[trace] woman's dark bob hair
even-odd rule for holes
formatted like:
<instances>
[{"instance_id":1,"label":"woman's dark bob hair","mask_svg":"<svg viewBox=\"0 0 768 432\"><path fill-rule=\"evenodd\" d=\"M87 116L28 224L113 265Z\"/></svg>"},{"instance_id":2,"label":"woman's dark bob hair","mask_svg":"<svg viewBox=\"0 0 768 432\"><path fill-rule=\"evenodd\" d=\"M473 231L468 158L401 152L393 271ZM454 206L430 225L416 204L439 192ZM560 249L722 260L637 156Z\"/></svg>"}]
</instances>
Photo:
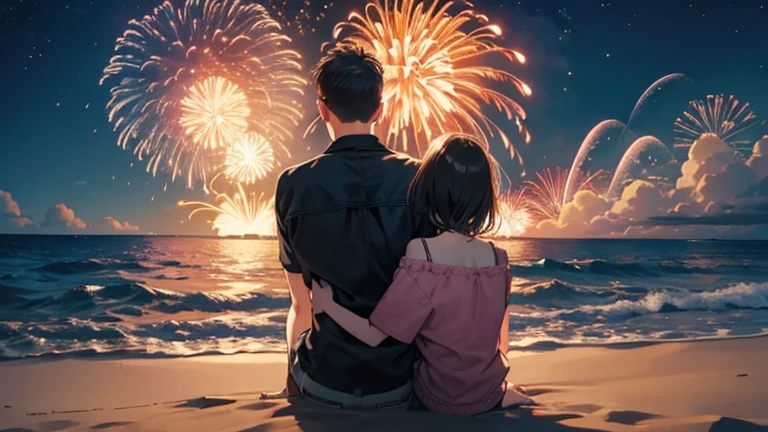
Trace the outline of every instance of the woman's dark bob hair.
<instances>
[{"instance_id":1,"label":"woman's dark bob hair","mask_svg":"<svg viewBox=\"0 0 768 432\"><path fill-rule=\"evenodd\" d=\"M425 212L434 226L441 231L451 231L472 237L478 236L495 231L499 224L498 193L500 188L498 164L485 148L469 135L452 133L441 136L433 141L410 187L409 199L418 211Z\"/></svg>"}]
</instances>

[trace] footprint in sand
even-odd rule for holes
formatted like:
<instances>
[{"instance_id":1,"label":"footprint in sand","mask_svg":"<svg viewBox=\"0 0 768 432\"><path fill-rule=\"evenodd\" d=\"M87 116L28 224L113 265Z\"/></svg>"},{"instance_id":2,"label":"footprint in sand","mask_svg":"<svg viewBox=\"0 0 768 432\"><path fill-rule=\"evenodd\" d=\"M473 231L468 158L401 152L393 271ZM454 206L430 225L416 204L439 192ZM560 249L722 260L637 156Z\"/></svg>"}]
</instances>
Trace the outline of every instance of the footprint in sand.
<instances>
[{"instance_id":1,"label":"footprint in sand","mask_svg":"<svg viewBox=\"0 0 768 432\"><path fill-rule=\"evenodd\" d=\"M611 411L606 414L605 421L611 423L617 423L627 425L633 425L646 420L661 418L664 417L654 414L636 411Z\"/></svg>"},{"instance_id":2,"label":"footprint in sand","mask_svg":"<svg viewBox=\"0 0 768 432\"><path fill-rule=\"evenodd\" d=\"M202 398L193 399L181 404L174 406L177 408L194 408L203 409L232 404L238 401L234 399L215 398L205 397L200 397Z\"/></svg>"},{"instance_id":3,"label":"footprint in sand","mask_svg":"<svg viewBox=\"0 0 768 432\"><path fill-rule=\"evenodd\" d=\"M123 421L118 421L114 422L110 422L98 424L91 427L90 430L103 430L113 428L115 427L126 426L133 424L133 422Z\"/></svg>"}]
</instances>

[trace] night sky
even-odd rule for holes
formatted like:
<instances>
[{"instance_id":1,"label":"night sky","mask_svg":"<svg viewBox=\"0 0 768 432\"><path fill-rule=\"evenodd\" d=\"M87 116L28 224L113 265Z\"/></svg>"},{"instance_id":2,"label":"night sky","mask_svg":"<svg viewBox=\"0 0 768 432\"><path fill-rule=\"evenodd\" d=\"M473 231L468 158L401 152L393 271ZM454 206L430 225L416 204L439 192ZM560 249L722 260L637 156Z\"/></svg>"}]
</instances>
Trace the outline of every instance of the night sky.
<instances>
[{"instance_id":1,"label":"night sky","mask_svg":"<svg viewBox=\"0 0 768 432\"><path fill-rule=\"evenodd\" d=\"M142 231L166 234L211 234L204 217L189 222L188 210L176 207L178 200L207 200L202 190L187 190L181 180L173 184L164 172L153 178L131 152L119 149L105 110L110 88L98 83L128 20L150 13L160 0L90 1L68 0L3 0L0 10L0 45L2 96L0 107L0 190L11 193L22 214L36 221L44 220L47 209L62 202L86 222L95 223L108 216L139 226ZM608 118L626 121L640 95L657 79L672 73L683 73L694 80L699 95L725 93L750 103L760 119L768 119L768 46L764 29L768 19L768 0L703 1L699 0L639 1L559 0L507 2L475 0L475 7L502 27L506 38L501 44L525 53L528 63L510 70L532 86L533 96L520 102L528 113L532 143L522 151L528 173L555 166L569 167L583 138L595 124ZM330 40L332 27L353 9L362 10L363 1L336 1L315 32L306 37L288 30L309 67L318 59L320 42ZM314 117L313 92L309 90L306 104L309 108L293 149L295 164L320 152L328 142L324 134L318 132L307 142L299 142L304 129ZM512 161L503 163L514 179L521 171ZM513 137L514 124L503 123L503 117L493 116ZM275 181L271 179L264 189L272 189ZM505 151L496 149L496 156L503 156Z\"/></svg>"}]
</instances>

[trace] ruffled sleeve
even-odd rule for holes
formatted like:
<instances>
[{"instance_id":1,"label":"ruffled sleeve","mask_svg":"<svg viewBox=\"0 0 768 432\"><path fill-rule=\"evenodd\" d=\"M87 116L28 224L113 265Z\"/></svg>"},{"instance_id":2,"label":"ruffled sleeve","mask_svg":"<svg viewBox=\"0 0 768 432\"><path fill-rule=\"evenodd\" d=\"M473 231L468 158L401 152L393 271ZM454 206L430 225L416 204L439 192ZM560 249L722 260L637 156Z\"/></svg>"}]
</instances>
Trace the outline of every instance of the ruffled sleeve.
<instances>
[{"instance_id":1,"label":"ruffled sleeve","mask_svg":"<svg viewBox=\"0 0 768 432\"><path fill-rule=\"evenodd\" d=\"M371 324L388 335L404 343L412 343L426 321L433 309L431 302L417 282L407 270L401 267L396 271L392 283L369 318Z\"/></svg>"}]
</instances>

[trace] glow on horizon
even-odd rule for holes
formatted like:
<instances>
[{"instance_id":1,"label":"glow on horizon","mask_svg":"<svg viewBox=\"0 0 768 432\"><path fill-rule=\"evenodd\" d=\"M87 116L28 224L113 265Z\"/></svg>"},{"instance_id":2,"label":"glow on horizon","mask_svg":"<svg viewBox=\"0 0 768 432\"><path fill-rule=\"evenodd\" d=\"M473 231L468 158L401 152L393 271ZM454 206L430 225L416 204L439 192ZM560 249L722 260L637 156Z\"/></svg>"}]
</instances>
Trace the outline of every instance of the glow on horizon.
<instances>
[{"instance_id":1,"label":"glow on horizon","mask_svg":"<svg viewBox=\"0 0 768 432\"><path fill-rule=\"evenodd\" d=\"M265 194L261 193L258 197L253 192L247 193L239 182L235 187L235 192L231 196L225 193L216 192L211 188L216 200L220 203L216 205L198 201L187 202L181 201L177 206L198 206L188 215L191 220L197 213L206 211L216 213L216 217L212 222L212 229L220 236L243 236L247 235L276 236L276 223L274 209L274 197L264 200Z\"/></svg>"}]
</instances>

